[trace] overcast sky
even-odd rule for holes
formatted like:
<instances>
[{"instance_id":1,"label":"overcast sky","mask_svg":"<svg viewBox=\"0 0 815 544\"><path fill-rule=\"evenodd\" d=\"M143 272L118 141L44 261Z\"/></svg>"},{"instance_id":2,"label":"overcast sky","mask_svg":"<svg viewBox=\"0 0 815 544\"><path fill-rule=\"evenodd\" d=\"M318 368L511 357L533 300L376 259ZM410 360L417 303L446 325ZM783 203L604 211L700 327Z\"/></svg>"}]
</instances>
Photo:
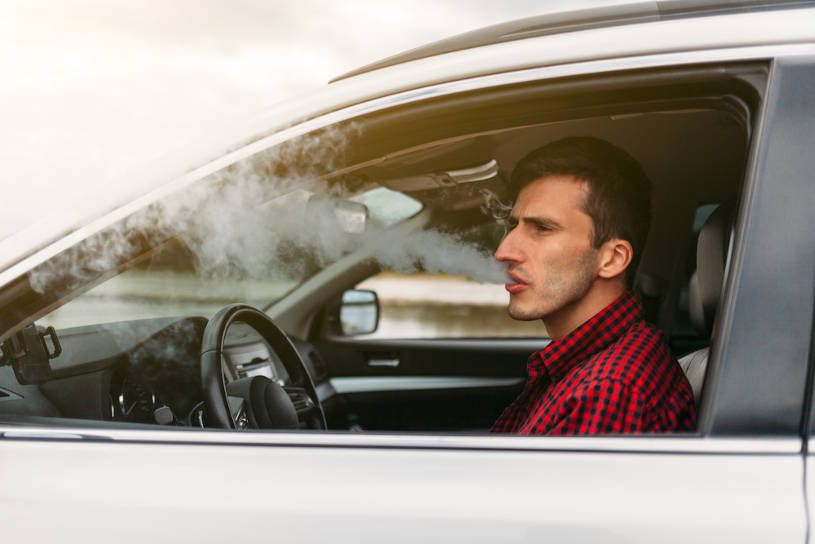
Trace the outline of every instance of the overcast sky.
<instances>
[{"instance_id":1,"label":"overcast sky","mask_svg":"<svg viewBox=\"0 0 815 544\"><path fill-rule=\"evenodd\" d=\"M0 154L4 207L0 219L0 237L35 216L33 210L46 213L53 206L70 206L119 179L122 173L154 160L234 120L247 118L273 103L324 84L340 73L410 48L468 30L537 13L541 0L490 1L472 0L339 0L221 0L123 1L101 0L5 0L0 7ZM568 2L542 2L548 8Z\"/></svg>"}]
</instances>

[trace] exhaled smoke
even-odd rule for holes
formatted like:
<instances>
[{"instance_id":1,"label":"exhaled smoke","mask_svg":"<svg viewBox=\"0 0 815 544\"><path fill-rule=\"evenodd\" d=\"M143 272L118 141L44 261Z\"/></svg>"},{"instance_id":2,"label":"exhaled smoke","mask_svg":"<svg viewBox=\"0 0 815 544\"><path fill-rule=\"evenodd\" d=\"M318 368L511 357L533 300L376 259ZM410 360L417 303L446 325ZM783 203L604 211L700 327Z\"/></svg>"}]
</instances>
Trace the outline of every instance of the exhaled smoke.
<instances>
[{"instance_id":1,"label":"exhaled smoke","mask_svg":"<svg viewBox=\"0 0 815 544\"><path fill-rule=\"evenodd\" d=\"M504 202L493 192L483 187L479 192L484 197L485 201L484 203L480 208L482 213L491 217L497 221L503 224L509 216L512 210L512 205Z\"/></svg>"},{"instance_id":2,"label":"exhaled smoke","mask_svg":"<svg viewBox=\"0 0 815 544\"><path fill-rule=\"evenodd\" d=\"M365 250L385 268L403 272L421 271L467 276L482 282L505 282L504 268L487 252L455 235L429 230L408 229L404 224L389 228L386 222L371 220L364 232L356 232L338 219L336 202L353 195L321 180L319 176L340 166L346 137L344 132L327 133L261 153L225 169L168 200L152 205L39 267L30 274L30 282L35 291L44 292L52 286L71 289L82 285L165 240L173 238L180 240L193 260L186 264L199 275L211 278L296 282L355 250ZM485 192L484 212L495 217L506 213L507 207L491 193ZM161 292L155 296L169 296L173 293Z\"/></svg>"},{"instance_id":3,"label":"exhaled smoke","mask_svg":"<svg viewBox=\"0 0 815 544\"><path fill-rule=\"evenodd\" d=\"M371 237L374 258L384 267L403 273L423 271L433 274L442 273L469 277L477 281L502 283L506 281L505 267L499 263L487 252L472 244L467 244L454 235L428 230L416 232L408 232L404 229L394 229Z\"/></svg>"}]
</instances>

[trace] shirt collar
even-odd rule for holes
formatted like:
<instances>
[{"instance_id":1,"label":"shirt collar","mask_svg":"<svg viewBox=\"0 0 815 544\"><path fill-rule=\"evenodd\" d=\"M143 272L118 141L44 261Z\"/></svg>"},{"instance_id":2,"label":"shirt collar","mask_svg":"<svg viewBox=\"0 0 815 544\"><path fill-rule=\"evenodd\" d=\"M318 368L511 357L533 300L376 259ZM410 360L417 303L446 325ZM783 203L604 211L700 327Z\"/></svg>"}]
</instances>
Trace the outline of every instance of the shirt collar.
<instances>
[{"instance_id":1,"label":"shirt collar","mask_svg":"<svg viewBox=\"0 0 815 544\"><path fill-rule=\"evenodd\" d=\"M527 372L531 379L545 370L552 382L556 382L568 373L574 366L613 343L635 323L643 319L644 313L642 307L631 291L626 291L622 295L581 325L559 340L552 342L544 349L531 355L527 364Z\"/></svg>"}]
</instances>

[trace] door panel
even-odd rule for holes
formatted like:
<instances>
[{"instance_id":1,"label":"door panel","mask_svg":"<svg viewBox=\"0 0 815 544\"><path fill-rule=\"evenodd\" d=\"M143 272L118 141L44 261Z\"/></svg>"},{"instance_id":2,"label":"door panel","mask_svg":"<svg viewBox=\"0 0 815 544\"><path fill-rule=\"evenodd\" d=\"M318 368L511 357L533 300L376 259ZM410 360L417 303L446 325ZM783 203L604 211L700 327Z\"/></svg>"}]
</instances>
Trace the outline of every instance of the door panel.
<instances>
[{"instance_id":1,"label":"door panel","mask_svg":"<svg viewBox=\"0 0 815 544\"><path fill-rule=\"evenodd\" d=\"M378 390L342 393L350 410L350 417L366 430L437 431L453 432L458 431L485 432L489 429L503 409L510 404L519 393L523 384L523 379L513 379L506 385L457 387L455 383L445 388L423 386L422 382L399 376L393 381L410 381L415 387L383 384Z\"/></svg>"},{"instance_id":2,"label":"door panel","mask_svg":"<svg viewBox=\"0 0 815 544\"><path fill-rule=\"evenodd\" d=\"M602 542L609 543L804 542L806 534L800 454L711 452L712 439L529 439L491 437L495 448L464 447L466 440L443 437L452 447L440 447L442 438L421 438L411 447L384 447L389 438L352 435L338 438L321 434L322 447L292 444L276 448L273 435L268 445L166 444L4 439L0 445L0 516L7 542L97 542L114 540L120 544L162 541L197 542L410 542ZM663 452L676 444L701 446L701 451ZM535 451L534 444L562 444L551 451ZM658 444L647 452L634 453L642 444ZM289 435L288 439L308 443L308 435ZM367 447L349 446L356 437ZM244 433L247 443L259 435ZM613 448L591 448L592 442Z\"/></svg>"},{"instance_id":3,"label":"door panel","mask_svg":"<svg viewBox=\"0 0 815 544\"><path fill-rule=\"evenodd\" d=\"M532 352L542 349L549 343L546 339L521 340L513 339L498 339L356 340L352 337L317 340L315 344L325 359L331 376L484 376L524 377L526 360Z\"/></svg>"},{"instance_id":4,"label":"door panel","mask_svg":"<svg viewBox=\"0 0 815 544\"><path fill-rule=\"evenodd\" d=\"M525 364L529 354L546 346L547 340L485 339L417 340L355 340L351 337L315 341L332 378L388 378L380 381L380 387L368 387L363 390L344 390L335 383L335 388L345 401L346 414L329 411L327 415L331 428L346 428L345 421L350 418L367 430L487 431L503 410L520 393L525 377ZM444 378L449 386L432 381L428 378ZM472 378L468 383L454 378Z\"/></svg>"}]
</instances>

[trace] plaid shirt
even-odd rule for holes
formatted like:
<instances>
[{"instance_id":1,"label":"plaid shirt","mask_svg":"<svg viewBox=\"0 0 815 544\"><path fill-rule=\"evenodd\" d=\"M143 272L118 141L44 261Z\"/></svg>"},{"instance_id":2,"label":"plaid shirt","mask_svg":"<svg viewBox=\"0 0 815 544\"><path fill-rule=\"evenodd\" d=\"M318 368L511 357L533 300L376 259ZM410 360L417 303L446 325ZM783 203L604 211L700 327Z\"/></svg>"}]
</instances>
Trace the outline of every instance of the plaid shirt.
<instances>
[{"instance_id":1,"label":"plaid shirt","mask_svg":"<svg viewBox=\"0 0 815 544\"><path fill-rule=\"evenodd\" d=\"M681 368L670 352L661 331L644 322L642 308L632 293L627 292L569 334L529 357L527 365L527 381L523 392L503 413L493 426L492 432L555 435L686 431L695 428L696 417L692 390Z\"/></svg>"}]
</instances>

